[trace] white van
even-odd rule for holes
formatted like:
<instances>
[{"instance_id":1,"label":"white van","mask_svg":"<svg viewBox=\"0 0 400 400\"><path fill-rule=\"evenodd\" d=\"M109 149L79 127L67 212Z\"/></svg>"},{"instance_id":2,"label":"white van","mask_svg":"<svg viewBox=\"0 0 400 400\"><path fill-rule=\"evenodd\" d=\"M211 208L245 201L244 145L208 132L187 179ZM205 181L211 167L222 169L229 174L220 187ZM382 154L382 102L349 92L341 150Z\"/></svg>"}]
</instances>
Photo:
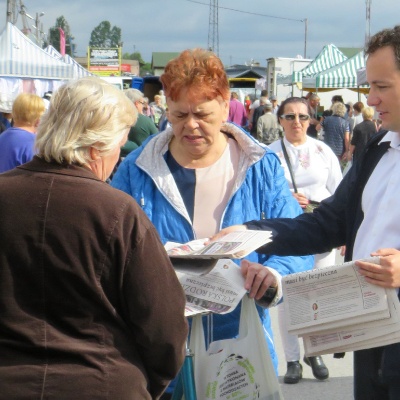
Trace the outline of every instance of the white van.
<instances>
[{"instance_id":1,"label":"white van","mask_svg":"<svg viewBox=\"0 0 400 400\"><path fill-rule=\"evenodd\" d=\"M123 77L111 76L100 76L100 78L104 80L118 88L118 89L123 90L124 88L123 81Z\"/></svg>"}]
</instances>

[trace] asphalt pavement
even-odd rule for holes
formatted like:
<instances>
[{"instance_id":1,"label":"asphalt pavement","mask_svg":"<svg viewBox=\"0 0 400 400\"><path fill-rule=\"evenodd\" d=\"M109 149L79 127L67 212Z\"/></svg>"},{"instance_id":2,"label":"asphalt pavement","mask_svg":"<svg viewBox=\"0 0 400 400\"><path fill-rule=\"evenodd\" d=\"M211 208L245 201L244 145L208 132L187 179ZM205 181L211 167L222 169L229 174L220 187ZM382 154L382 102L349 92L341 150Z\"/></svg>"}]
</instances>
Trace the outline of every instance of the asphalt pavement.
<instances>
[{"instance_id":1,"label":"asphalt pavement","mask_svg":"<svg viewBox=\"0 0 400 400\"><path fill-rule=\"evenodd\" d=\"M270 311L276 349L278 356L278 371L281 390L285 400L353 400L353 353L346 353L345 357L341 359L336 359L331 355L324 355L323 358L325 363L329 370L329 378L323 381L319 381L313 377L311 368L302 361L303 369L303 378L296 384L287 384L283 383L283 377L286 372L286 363L281 340L280 340L277 309L273 307ZM301 351L301 359L304 355L302 340L299 340ZM335 263L339 264L344 261L339 255Z\"/></svg>"},{"instance_id":2,"label":"asphalt pavement","mask_svg":"<svg viewBox=\"0 0 400 400\"><path fill-rule=\"evenodd\" d=\"M313 377L311 368L301 360L303 367L303 378L296 384L287 384L283 383L283 377L286 372L286 364L282 344L279 333L278 318L276 309L270 310L276 350L278 355L278 371L281 390L285 400L353 400L353 353L346 353L345 357L341 359L336 359L331 355L324 355L323 358L325 363L329 370L329 378L323 381L319 381ZM300 339L301 353L301 358L303 358L304 352L302 342Z\"/></svg>"}]
</instances>

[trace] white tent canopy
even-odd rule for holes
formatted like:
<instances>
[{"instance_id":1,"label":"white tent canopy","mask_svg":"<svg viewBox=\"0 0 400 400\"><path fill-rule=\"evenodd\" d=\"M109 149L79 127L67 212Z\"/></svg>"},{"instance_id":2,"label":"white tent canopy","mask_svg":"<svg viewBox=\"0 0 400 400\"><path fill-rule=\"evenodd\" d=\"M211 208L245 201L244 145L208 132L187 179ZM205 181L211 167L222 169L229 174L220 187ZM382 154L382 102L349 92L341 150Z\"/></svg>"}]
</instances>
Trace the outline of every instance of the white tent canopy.
<instances>
[{"instance_id":1,"label":"white tent canopy","mask_svg":"<svg viewBox=\"0 0 400 400\"><path fill-rule=\"evenodd\" d=\"M357 83L359 86L368 84L366 74L366 68L365 66L357 70Z\"/></svg>"},{"instance_id":2,"label":"white tent canopy","mask_svg":"<svg viewBox=\"0 0 400 400\"><path fill-rule=\"evenodd\" d=\"M365 61L364 52L362 51L352 57L329 69L322 71L314 76L303 79L303 88L308 89L339 89L337 88L356 89L359 85L357 81L357 72L360 68L365 67Z\"/></svg>"},{"instance_id":3,"label":"white tent canopy","mask_svg":"<svg viewBox=\"0 0 400 400\"><path fill-rule=\"evenodd\" d=\"M303 81L305 77L309 77L319 73L320 72L328 69L346 60L348 58L333 44L327 44L323 48L313 61L304 68L302 70L293 72L291 75L283 76L277 76L277 84L291 84L301 82Z\"/></svg>"},{"instance_id":4,"label":"white tent canopy","mask_svg":"<svg viewBox=\"0 0 400 400\"><path fill-rule=\"evenodd\" d=\"M71 57L67 54L63 56L51 45L49 45L44 49L45 51L56 59L61 61L67 64L72 66L74 70L74 77L76 78L88 76L92 76L94 75L84 68L77 62Z\"/></svg>"},{"instance_id":5,"label":"white tent canopy","mask_svg":"<svg viewBox=\"0 0 400 400\"><path fill-rule=\"evenodd\" d=\"M12 77L42 79L69 79L74 78L74 72L73 67L59 60L57 60L35 44L17 28L12 24L8 22L5 29L0 36L0 77Z\"/></svg>"},{"instance_id":6,"label":"white tent canopy","mask_svg":"<svg viewBox=\"0 0 400 400\"><path fill-rule=\"evenodd\" d=\"M47 91L54 91L67 80L77 77L74 67L54 58L34 43L17 28L12 24L8 22L4 30L0 36L0 111L10 112L14 100L17 95L23 92L33 93L42 96Z\"/></svg>"}]
</instances>

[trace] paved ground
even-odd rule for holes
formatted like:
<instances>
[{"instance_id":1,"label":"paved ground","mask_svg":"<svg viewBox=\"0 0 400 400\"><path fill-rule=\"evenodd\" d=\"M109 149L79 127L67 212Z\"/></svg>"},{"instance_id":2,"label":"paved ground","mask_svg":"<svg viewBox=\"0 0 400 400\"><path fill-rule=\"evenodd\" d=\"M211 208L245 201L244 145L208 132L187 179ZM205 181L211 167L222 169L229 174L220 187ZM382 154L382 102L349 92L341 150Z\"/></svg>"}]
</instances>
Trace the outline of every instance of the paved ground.
<instances>
[{"instance_id":1,"label":"paved ground","mask_svg":"<svg viewBox=\"0 0 400 400\"><path fill-rule=\"evenodd\" d=\"M306 365L302 362L303 368L303 379L297 384L283 384L283 377L286 371L286 363L281 342L279 336L279 330L276 309L271 311L272 324L279 361L278 369L281 386L281 390L285 400L349 400L353 399L353 360L352 353L347 353L343 359L334 359L332 355L325 355L323 358L329 370L330 376L326 381L319 381L313 377L311 368ZM304 355L301 340L301 354Z\"/></svg>"},{"instance_id":2,"label":"paved ground","mask_svg":"<svg viewBox=\"0 0 400 400\"><path fill-rule=\"evenodd\" d=\"M325 363L329 370L330 377L324 381L319 381L313 377L311 368L306 365L302 362L303 368L303 379L297 384L283 384L283 377L286 371L286 363L280 339L277 312L276 308L270 311L273 329L279 362L278 369L281 386L281 390L285 400L353 400L353 353L347 353L343 359L335 359L332 354L323 356ZM304 354L302 342L300 339L301 351L301 358ZM341 264L342 258L338 257L336 262Z\"/></svg>"}]
</instances>

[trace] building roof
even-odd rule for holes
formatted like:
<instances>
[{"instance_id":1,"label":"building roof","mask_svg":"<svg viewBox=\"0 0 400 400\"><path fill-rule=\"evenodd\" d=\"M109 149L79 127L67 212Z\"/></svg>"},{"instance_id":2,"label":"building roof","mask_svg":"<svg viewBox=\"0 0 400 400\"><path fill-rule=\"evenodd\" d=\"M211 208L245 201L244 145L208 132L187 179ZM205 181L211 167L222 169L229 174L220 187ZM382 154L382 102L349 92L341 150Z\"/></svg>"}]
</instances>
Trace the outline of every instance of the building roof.
<instances>
[{"instance_id":1,"label":"building roof","mask_svg":"<svg viewBox=\"0 0 400 400\"><path fill-rule=\"evenodd\" d=\"M348 47L350 48L344 47L338 47L341 52L348 58L350 58L356 55L362 51L364 49L362 48L358 48Z\"/></svg>"},{"instance_id":2,"label":"building roof","mask_svg":"<svg viewBox=\"0 0 400 400\"><path fill-rule=\"evenodd\" d=\"M152 61L151 63L152 69L157 68L165 68L166 64L171 60L177 57L181 53L177 52L153 52L152 55Z\"/></svg>"},{"instance_id":3,"label":"building roof","mask_svg":"<svg viewBox=\"0 0 400 400\"><path fill-rule=\"evenodd\" d=\"M245 65L232 65L234 66L226 67L225 69L226 75L227 73L228 78L253 78L257 79L266 77L266 69L265 67L253 66L252 67Z\"/></svg>"}]
</instances>

